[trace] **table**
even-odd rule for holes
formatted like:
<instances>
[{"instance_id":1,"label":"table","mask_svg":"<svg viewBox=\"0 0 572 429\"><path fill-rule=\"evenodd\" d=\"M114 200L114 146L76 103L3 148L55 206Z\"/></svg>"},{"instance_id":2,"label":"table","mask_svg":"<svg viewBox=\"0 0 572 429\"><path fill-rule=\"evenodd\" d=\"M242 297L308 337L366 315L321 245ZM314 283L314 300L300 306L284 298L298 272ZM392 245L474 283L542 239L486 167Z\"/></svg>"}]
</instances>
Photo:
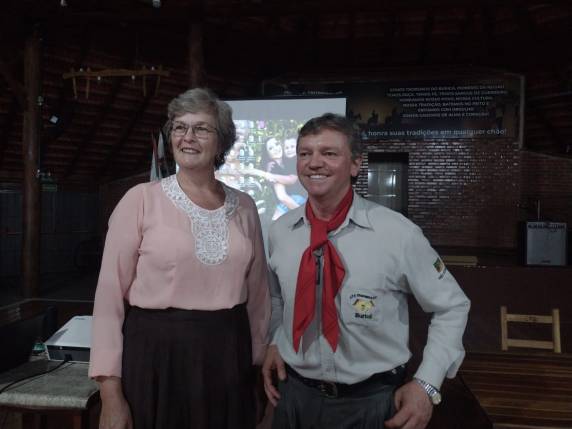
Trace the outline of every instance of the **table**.
<instances>
[{"instance_id":1,"label":"table","mask_svg":"<svg viewBox=\"0 0 572 429\"><path fill-rule=\"evenodd\" d=\"M529 350L528 351L482 352L468 352L459 372L494 424L494 428L535 428L568 429L572 428L572 354L558 354L550 352Z\"/></svg>"},{"instance_id":2,"label":"table","mask_svg":"<svg viewBox=\"0 0 572 429\"><path fill-rule=\"evenodd\" d=\"M92 380L88 378L88 364L80 362L67 362L57 369L47 374L41 374L56 367L62 362L45 360L38 360L29 362L0 374L0 390L11 382L27 376L33 376L15 384L0 394L0 408L23 413L24 428L42 428L45 424L45 415L56 413L72 415L73 429L89 429L89 418L90 412L99 402L99 392L97 384Z\"/></svg>"}]
</instances>

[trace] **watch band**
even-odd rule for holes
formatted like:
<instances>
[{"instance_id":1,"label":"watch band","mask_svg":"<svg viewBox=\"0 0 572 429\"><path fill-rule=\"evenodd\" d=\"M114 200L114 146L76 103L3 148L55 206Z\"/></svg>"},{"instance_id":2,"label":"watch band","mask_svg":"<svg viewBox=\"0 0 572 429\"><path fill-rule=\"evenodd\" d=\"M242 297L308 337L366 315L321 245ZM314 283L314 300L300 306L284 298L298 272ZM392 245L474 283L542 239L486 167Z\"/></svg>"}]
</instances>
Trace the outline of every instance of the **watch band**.
<instances>
[{"instance_id":1,"label":"watch band","mask_svg":"<svg viewBox=\"0 0 572 429\"><path fill-rule=\"evenodd\" d=\"M430 400L433 405L437 405L441 403L442 399L441 395L438 389L423 380L417 378L413 378L425 391L429 397Z\"/></svg>"}]
</instances>

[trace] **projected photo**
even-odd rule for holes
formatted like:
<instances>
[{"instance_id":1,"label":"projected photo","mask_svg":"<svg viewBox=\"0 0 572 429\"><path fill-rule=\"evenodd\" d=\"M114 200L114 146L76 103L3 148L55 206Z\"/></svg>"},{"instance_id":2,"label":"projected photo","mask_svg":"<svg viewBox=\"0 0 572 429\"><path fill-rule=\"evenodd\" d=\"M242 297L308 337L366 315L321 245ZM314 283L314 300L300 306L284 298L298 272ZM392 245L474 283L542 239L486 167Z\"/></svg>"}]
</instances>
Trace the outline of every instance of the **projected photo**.
<instances>
[{"instance_id":1,"label":"projected photo","mask_svg":"<svg viewBox=\"0 0 572 429\"><path fill-rule=\"evenodd\" d=\"M288 211L304 204L306 197L305 191L299 182L296 172L296 140L298 131L304 122L293 120L234 120L237 128L237 140L226 158L226 162L216 173L217 178L232 187L248 193L254 200L258 208L259 215L270 221L275 220Z\"/></svg>"},{"instance_id":2,"label":"projected photo","mask_svg":"<svg viewBox=\"0 0 572 429\"><path fill-rule=\"evenodd\" d=\"M345 114L346 98L321 98L319 99L279 99L235 100L227 101L233 109L233 116L237 131L237 140L226 158L226 162L216 173L216 177L227 185L247 193L255 200L261 220L264 236L266 227L285 213L305 203L307 194L299 182L296 172L296 142L298 131L308 119L329 112Z\"/></svg>"}]
</instances>

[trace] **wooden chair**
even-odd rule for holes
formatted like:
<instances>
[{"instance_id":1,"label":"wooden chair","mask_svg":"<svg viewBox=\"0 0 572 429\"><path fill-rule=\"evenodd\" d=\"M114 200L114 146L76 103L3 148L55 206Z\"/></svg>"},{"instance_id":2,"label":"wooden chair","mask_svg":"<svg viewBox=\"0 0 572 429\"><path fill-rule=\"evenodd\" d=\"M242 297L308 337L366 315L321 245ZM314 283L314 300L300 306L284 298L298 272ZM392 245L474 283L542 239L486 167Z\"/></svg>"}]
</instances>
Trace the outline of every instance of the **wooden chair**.
<instances>
[{"instance_id":1,"label":"wooden chair","mask_svg":"<svg viewBox=\"0 0 572 429\"><path fill-rule=\"evenodd\" d=\"M500 310L501 330L501 347L504 352L510 347L533 348L538 349L551 350L556 353L561 353L560 324L559 309L552 309L551 315L516 314L508 313L506 306L501 306ZM548 324L552 324L552 341L532 340L508 338L508 322Z\"/></svg>"}]
</instances>

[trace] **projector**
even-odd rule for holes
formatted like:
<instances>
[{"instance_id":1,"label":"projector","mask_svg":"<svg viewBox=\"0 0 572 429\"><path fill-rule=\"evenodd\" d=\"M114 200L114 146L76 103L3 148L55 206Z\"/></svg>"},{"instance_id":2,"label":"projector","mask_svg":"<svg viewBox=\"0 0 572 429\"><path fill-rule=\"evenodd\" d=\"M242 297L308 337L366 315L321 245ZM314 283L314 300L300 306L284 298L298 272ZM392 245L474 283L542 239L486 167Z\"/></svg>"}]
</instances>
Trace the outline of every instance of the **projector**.
<instances>
[{"instance_id":1,"label":"projector","mask_svg":"<svg viewBox=\"0 0 572 429\"><path fill-rule=\"evenodd\" d=\"M45 343L48 354L49 360L66 360L80 362L89 362L90 354L92 316L75 316L65 324L48 339Z\"/></svg>"}]
</instances>

